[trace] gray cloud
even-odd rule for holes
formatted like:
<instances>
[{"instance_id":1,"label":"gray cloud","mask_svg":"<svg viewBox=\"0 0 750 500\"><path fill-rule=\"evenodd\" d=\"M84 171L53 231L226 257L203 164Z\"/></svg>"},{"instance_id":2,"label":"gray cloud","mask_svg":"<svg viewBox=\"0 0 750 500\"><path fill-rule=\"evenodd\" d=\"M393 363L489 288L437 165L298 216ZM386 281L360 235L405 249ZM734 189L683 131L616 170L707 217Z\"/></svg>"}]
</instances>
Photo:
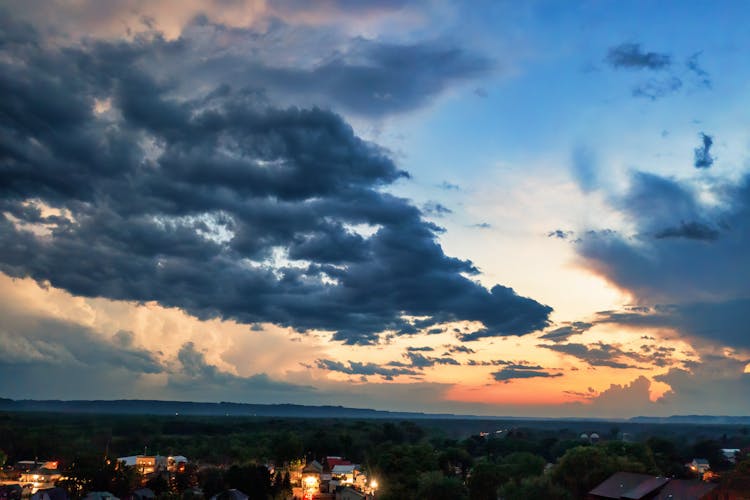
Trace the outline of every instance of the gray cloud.
<instances>
[{"instance_id":1,"label":"gray cloud","mask_svg":"<svg viewBox=\"0 0 750 500\"><path fill-rule=\"evenodd\" d=\"M447 181L443 181L442 183L437 186L438 187L446 191L460 191L461 187L459 185Z\"/></svg>"},{"instance_id":2,"label":"gray cloud","mask_svg":"<svg viewBox=\"0 0 750 500\"><path fill-rule=\"evenodd\" d=\"M624 359L646 362L648 359L640 353L623 351L619 346L602 342L598 342L588 346L580 343L552 344L554 345L541 344L537 347L541 347L554 351L572 356L581 360L592 366L599 366L622 369L636 367L631 363L625 362Z\"/></svg>"},{"instance_id":3,"label":"gray cloud","mask_svg":"<svg viewBox=\"0 0 750 500\"><path fill-rule=\"evenodd\" d=\"M177 358L180 364L180 369L169 374L167 388L185 394L213 394L232 394L236 399L258 398L265 394L279 395L315 391L311 386L302 386L273 380L265 373L244 377L225 372L207 362L203 353L197 350L193 342L185 342L179 350Z\"/></svg>"},{"instance_id":4,"label":"gray cloud","mask_svg":"<svg viewBox=\"0 0 750 500\"><path fill-rule=\"evenodd\" d=\"M133 345L132 332L118 332L110 338L81 325L53 318L32 316L17 313L0 306L0 357L4 365L32 365L43 371L51 366L66 367L70 369L93 368L100 370L106 370L113 367L136 374L149 373L161 373L165 369L161 362L153 353Z\"/></svg>"},{"instance_id":5,"label":"gray cloud","mask_svg":"<svg viewBox=\"0 0 750 500\"><path fill-rule=\"evenodd\" d=\"M450 346L452 345L446 345L445 347L447 348L447 352L451 353L455 353L474 354L475 352L474 350L466 346L462 345Z\"/></svg>"},{"instance_id":6,"label":"gray cloud","mask_svg":"<svg viewBox=\"0 0 750 500\"><path fill-rule=\"evenodd\" d=\"M594 153L589 149L582 147L578 147L573 151L572 158L572 173L580 188L587 193L597 188L598 184L598 167Z\"/></svg>"},{"instance_id":7,"label":"gray cloud","mask_svg":"<svg viewBox=\"0 0 750 500\"><path fill-rule=\"evenodd\" d=\"M500 285L488 290L464 276L478 273L471 262L445 256L435 237L442 229L421 219L419 210L406 200L388 194L381 189L406 176L383 149L356 136L350 126L336 114L319 109L278 108L268 105L255 91L220 86L204 94L182 98L174 81L157 79L149 68L158 54L166 66L182 56L189 39L168 43L158 38L116 42L93 42L59 49L45 46L32 30L16 25L3 32L0 90L5 97L0 105L0 271L14 277L29 276L78 295L159 303L182 308L201 318L232 318L247 324L270 322L302 330L315 329L334 331L334 339L349 343L376 343L380 332L412 333L414 328L401 314L430 317L423 326L459 319L483 322L483 336L522 335L545 327L551 309ZM460 74L450 63L460 50L429 58L428 48L407 48L399 57L397 48L366 45L358 47L358 57L404 69L410 57L427 57L421 64L449 63L441 71ZM44 216L31 199L62 211L66 216ZM22 225L33 223L49 228L45 236L26 231ZM374 233L362 234L355 229L359 224L374 228ZM106 101L111 108L95 113L96 105Z\"/></svg>"},{"instance_id":8,"label":"gray cloud","mask_svg":"<svg viewBox=\"0 0 750 500\"><path fill-rule=\"evenodd\" d=\"M668 68L672 62L671 57L667 54L663 54L656 52L645 52L639 43L623 43L609 49L605 62L614 68L658 70Z\"/></svg>"},{"instance_id":9,"label":"gray cloud","mask_svg":"<svg viewBox=\"0 0 750 500\"><path fill-rule=\"evenodd\" d=\"M653 52L645 52L639 43L623 43L609 49L605 61L614 68L633 69L661 70L671 66L671 59L668 54Z\"/></svg>"},{"instance_id":10,"label":"gray cloud","mask_svg":"<svg viewBox=\"0 0 750 500\"><path fill-rule=\"evenodd\" d=\"M395 367L391 366L389 367L383 366L373 363L366 363L350 361L346 363L328 359L317 359L316 366L321 369L338 372L351 375L359 375L368 376L377 375L382 376L388 380L392 380L394 376L405 375L420 375L419 368L411 368L400 366Z\"/></svg>"},{"instance_id":11,"label":"gray cloud","mask_svg":"<svg viewBox=\"0 0 750 500\"><path fill-rule=\"evenodd\" d=\"M702 144L694 149L694 164L695 168L703 169L710 168L716 159L711 154L711 148L713 144L713 137L701 132L700 135Z\"/></svg>"},{"instance_id":12,"label":"gray cloud","mask_svg":"<svg viewBox=\"0 0 750 500\"><path fill-rule=\"evenodd\" d=\"M521 365L516 365L512 367L507 367L492 373L492 376L495 381L507 383L513 380L519 379L538 378L552 378L561 376L564 374L558 372L554 373L539 369L542 367L528 367Z\"/></svg>"},{"instance_id":13,"label":"gray cloud","mask_svg":"<svg viewBox=\"0 0 750 500\"><path fill-rule=\"evenodd\" d=\"M430 201L422 206L423 211L428 215L435 217L442 217L450 214L454 212L442 204L438 202L434 201Z\"/></svg>"},{"instance_id":14,"label":"gray cloud","mask_svg":"<svg viewBox=\"0 0 750 500\"><path fill-rule=\"evenodd\" d=\"M460 365L457 361L449 357L436 357L426 356L418 352L409 351L405 353L405 357L409 362L410 366L418 368L425 368L437 365Z\"/></svg>"},{"instance_id":15,"label":"gray cloud","mask_svg":"<svg viewBox=\"0 0 750 500\"><path fill-rule=\"evenodd\" d=\"M658 239L669 238L684 238L696 240L715 240L719 238L720 234L718 230L703 223L694 221L685 223L683 220L678 226L665 228L655 233L654 237Z\"/></svg>"},{"instance_id":16,"label":"gray cloud","mask_svg":"<svg viewBox=\"0 0 750 500\"><path fill-rule=\"evenodd\" d=\"M689 183L655 175L639 172L634 175L629 189L625 196L613 199L613 203L635 223L637 233L630 235L615 233L587 233L576 248L588 265L614 283L635 293L644 304L677 304L699 302L716 303L750 297L750 268L736 264L750 249L750 185L746 175L736 184L716 184L712 189L723 198L720 206L704 206L699 200L697 191Z\"/></svg>"},{"instance_id":17,"label":"gray cloud","mask_svg":"<svg viewBox=\"0 0 750 500\"><path fill-rule=\"evenodd\" d=\"M652 100L656 100L672 94L682 88L683 84L682 80L675 76L661 78L663 79L652 78L633 87L631 92L633 97L646 98Z\"/></svg>"},{"instance_id":18,"label":"gray cloud","mask_svg":"<svg viewBox=\"0 0 750 500\"><path fill-rule=\"evenodd\" d=\"M578 335L584 333L593 326L592 323L577 321L554 329L545 333L544 335L540 336L540 339L553 341L554 342L558 342L567 341L568 338L574 335Z\"/></svg>"},{"instance_id":19,"label":"gray cloud","mask_svg":"<svg viewBox=\"0 0 750 500\"><path fill-rule=\"evenodd\" d=\"M624 325L675 329L683 334L726 345L745 348L750 347L750 337L747 333L747 325L750 320L750 299L745 298L712 302L688 302L681 304L659 305L638 311L611 311L600 313L595 321L605 323L611 323Z\"/></svg>"},{"instance_id":20,"label":"gray cloud","mask_svg":"<svg viewBox=\"0 0 750 500\"><path fill-rule=\"evenodd\" d=\"M697 52L689 57L686 61L685 65L688 70L697 81L698 85L709 89L712 87L712 83L710 75L706 70L701 67L699 60L702 52Z\"/></svg>"},{"instance_id":21,"label":"gray cloud","mask_svg":"<svg viewBox=\"0 0 750 500\"><path fill-rule=\"evenodd\" d=\"M555 229L547 233L547 237L551 238L555 238L565 240L569 239L574 236L575 233L572 231L568 231L560 229Z\"/></svg>"}]
</instances>

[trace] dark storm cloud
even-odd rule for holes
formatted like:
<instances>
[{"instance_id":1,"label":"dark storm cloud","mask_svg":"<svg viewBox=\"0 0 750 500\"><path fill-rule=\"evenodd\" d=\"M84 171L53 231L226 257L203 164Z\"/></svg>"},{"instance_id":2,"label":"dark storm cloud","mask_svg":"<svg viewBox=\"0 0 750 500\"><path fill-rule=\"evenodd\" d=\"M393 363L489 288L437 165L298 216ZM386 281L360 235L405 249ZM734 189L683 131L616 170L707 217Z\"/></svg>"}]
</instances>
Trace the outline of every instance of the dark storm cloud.
<instances>
[{"instance_id":1,"label":"dark storm cloud","mask_svg":"<svg viewBox=\"0 0 750 500\"><path fill-rule=\"evenodd\" d=\"M577 321L554 329L545 333L544 335L540 336L540 339L553 341L554 342L559 342L566 341L570 336L577 335L584 333L593 326L592 323Z\"/></svg>"},{"instance_id":2,"label":"dark storm cloud","mask_svg":"<svg viewBox=\"0 0 750 500\"><path fill-rule=\"evenodd\" d=\"M669 67L671 63L671 57L667 54L652 52L645 52L639 43L623 43L609 49L605 61L614 68L633 69L661 70Z\"/></svg>"},{"instance_id":3,"label":"dark storm cloud","mask_svg":"<svg viewBox=\"0 0 750 500\"><path fill-rule=\"evenodd\" d=\"M554 373L543 370L536 367L529 367L518 366L514 367L508 367L492 373L492 376L495 381L506 383L519 379L538 378L552 378L561 376L564 374L558 372Z\"/></svg>"},{"instance_id":4,"label":"dark storm cloud","mask_svg":"<svg viewBox=\"0 0 750 500\"><path fill-rule=\"evenodd\" d=\"M24 35L11 38L3 30L0 82L0 208L0 271L12 276L29 276L80 295L159 303L182 308L202 318L232 318L244 323L269 322L302 330L315 329L334 331L334 339L349 343L375 343L383 330L410 333L414 328L402 314L432 317L426 324L462 319L483 322L487 336L525 334L544 327L551 309L499 285L488 290L464 276L478 273L471 262L445 256L435 237L440 228L421 219L419 210L407 201L383 192L381 188L405 176L381 148L360 139L338 115L318 109L276 108L258 103L257 95L225 86L194 98L177 98L169 81L157 81L141 63L160 51L160 56L180 56L180 46L166 45L158 39L111 43L87 43L62 50L48 48L29 31L16 27ZM49 234L41 236L22 229L23 224L41 220L40 203L64 212L57 220L44 220ZM97 115L94 106L108 99L112 109ZM359 224L374 228L371 234L357 232Z\"/></svg>"},{"instance_id":5,"label":"dark storm cloud","mask_svg":"<svg viewBox=\"0 0 750 500\"><path fill-rule=\"evenodd\" d=\"M710 168L714 163L715 159L711 154L711 148L713 145L713 137L702 132L700 133L701 143L702 144L694 149L694 164L695 168L703 169Z\"/></svg>"}]
</instances>

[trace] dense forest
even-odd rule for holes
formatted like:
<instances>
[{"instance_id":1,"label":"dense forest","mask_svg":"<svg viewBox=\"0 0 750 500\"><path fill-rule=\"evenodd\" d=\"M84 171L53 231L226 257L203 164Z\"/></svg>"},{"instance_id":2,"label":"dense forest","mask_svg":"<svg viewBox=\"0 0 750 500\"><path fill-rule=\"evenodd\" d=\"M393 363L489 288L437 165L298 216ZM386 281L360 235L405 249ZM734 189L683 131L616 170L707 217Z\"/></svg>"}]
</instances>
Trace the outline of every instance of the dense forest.
<instances>
[{"instance_id":1,"label":"dense forest","mask_svg":"<svg viewBox=\"0 0 750 500\"><path fill-rule=\"evenodd\" d=\"M489 499L570 498L578 498L617 470L677 477L690 475L684 464L696 457L708 458L713 469L728 479L748 468L745 463L735 467L722 455L721 448L746 449L750 444L748 426L587 422L583 421L427 420L383 420L105 415L54 415L43 413L4 413L0 415L0 458L11 464L18 460L57 459L67 479L66 488L74 495L90 489L105 489L124 496L136 481L114 465L116 457L144 453L188 456L191 467L171 483L149 485L163 497L178 498L191 487L201 487L206 496L232 486L241 489L255 499L283 498L289 487L287 477L269 472L269 463L278 466L337 455L359 464L381 484L378 499ZM582 433L597 433L599 440L581 439Z\"/></svg>"}]
</instances>

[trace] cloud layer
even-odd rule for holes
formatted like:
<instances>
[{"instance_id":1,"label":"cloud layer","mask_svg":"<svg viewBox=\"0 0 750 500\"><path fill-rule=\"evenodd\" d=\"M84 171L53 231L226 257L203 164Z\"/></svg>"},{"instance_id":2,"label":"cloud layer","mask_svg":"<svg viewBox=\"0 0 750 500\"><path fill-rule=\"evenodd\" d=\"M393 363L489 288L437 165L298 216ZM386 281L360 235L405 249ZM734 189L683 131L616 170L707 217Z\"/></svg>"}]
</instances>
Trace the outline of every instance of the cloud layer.
<instances>
[{"instance_id":1,"label":"cloud layer","mask_svg":"<svg viewBox=\"0 0 750 500\"><path fill-rule=\"evenodd\" d=\"M247 323L268 322L304 330L317 329L335 332L334 338L349 343L371 343L386 329L407 335L417 330L403 315L427 316L422 325L460 319L482 322L487 335L521 335L544 327L551 309L499 285L488 290L467 277L478 272L471 262L447 257L435 240L440 228L423 220L421 212L406 200L385 193L382 188L408 175L397 168L384 149L358 138L340 116L321 109L276 108L253 91L221 85L184 98L169 81L159 80L146 69L155 54L180 53L180 47L155 38L113 43L100 42L62 48L49 47L28 27L11 23L3 32L1 130L0 191L2 195L0 230L0 270L12 276L29 276L80 295L160 303L180 307L201 318L220 317Z\"/></svg>"}]
</instances>

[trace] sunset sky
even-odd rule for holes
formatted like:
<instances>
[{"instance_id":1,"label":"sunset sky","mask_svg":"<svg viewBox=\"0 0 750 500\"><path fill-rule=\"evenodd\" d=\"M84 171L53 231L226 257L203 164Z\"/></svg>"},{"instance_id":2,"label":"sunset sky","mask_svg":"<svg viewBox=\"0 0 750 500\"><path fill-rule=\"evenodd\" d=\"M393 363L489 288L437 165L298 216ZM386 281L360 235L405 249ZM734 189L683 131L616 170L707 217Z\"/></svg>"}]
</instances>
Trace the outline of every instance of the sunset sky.
<instances>
[{"instance_id":1,"label":"sunset sky","mask_svg":"<svg viewBox=\"0 0 750 500\"><path fill-rule=\"evenodd\" d=\"M635 415L750 414L750 11L745 2L475 1L132 0L0 1L0 397L19 399L149 399L345 405L380 409L492 415L629 417Z\"/></svg>"}]
</instances>

